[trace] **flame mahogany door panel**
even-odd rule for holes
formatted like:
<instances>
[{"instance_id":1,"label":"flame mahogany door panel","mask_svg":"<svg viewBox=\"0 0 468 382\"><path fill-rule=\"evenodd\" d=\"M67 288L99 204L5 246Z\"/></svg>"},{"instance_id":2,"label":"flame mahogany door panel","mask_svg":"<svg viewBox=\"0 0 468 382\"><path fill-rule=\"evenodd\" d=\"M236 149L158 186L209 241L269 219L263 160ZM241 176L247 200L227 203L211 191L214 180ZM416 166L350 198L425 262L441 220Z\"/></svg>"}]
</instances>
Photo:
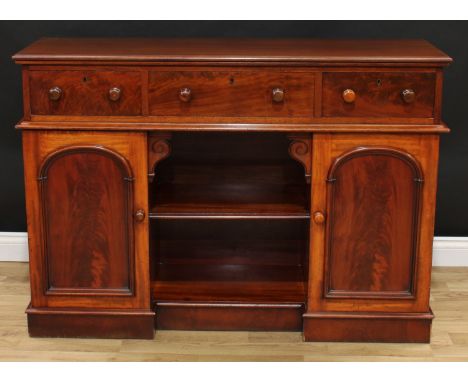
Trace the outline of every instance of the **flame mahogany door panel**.
<instances>
[{"instance_id":1,"label":"flame mahogany door panel","mask_svg":"<svg viewBox=\"0 0 468 382\"><path fill-rule=\"evenodd\" d=\"M429 290L435 187L437 140L436 136L402 136L380 135L365 137L361 136L317 134L314 138L314 163L322 164L314 168L313 180L312 213L322 213L325 217L324 223L317 220L311 225L312 273L309 303L309 310L352 311L428 311Z\"/></svg>"},{"instance_id":2,"label":"flame mahogany door panel","mask_svg":"<svg viewBox=\"0 0 468 382\"><path fill-rule=\"evenodd\" d=\"M46 294L69 294L100 293L108 295L132 295L134 288L133 253L133 221L132 217L133 201L132 172L126 160L117 153L100 146L85 146L66 147L53 153L47 157L41 167L39 177L45 246L47 283Z\"/></svg>"},{"instance_id":3,"label":"flame mahogany door panel","mask_svg":"<svg viewBox=\"0 0 468 382\"><path fill-rule=\"evenodd\" d=\"M325 287L325 297L349 298L353 297L378 298L414 298L414 274L415 254L419 232L419 223L422 175L418 162L407 153L393 147L356 147L334 160L327 178L327 211Z\"/></svg>"},{"instance_id":4,"label":"flame mahogany door panel","mask_svg":"<svg viewBox=\"0 0 468 382\"><path fill-rule=\"evenodd\" d=\"M24 132L23 138L26 169L25 175L28 203L35 206L28 209L28 216L31 250L32 307L56 307L149 308L148 244L147 219L136 221L133 216L137 210L147 211L146 164L146 135L139 133L62 133L50 132L34 133Z\"/></svg>"}]
</instances>

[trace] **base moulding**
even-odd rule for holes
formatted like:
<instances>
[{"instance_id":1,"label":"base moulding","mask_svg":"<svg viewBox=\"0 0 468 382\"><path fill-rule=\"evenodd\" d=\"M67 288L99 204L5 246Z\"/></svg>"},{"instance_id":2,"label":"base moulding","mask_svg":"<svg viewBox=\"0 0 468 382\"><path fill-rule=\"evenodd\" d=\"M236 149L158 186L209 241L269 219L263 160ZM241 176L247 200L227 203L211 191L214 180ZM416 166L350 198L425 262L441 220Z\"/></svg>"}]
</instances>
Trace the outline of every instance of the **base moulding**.
<instances>
[{"instance_id":1,"label":"base moulding","mask_svg":"<svg viewBox=\"0 0 468 382\"><path fill-rule=\"evenodd\" d=\"M387 342L430 343L431 322L434 317L432 311L425 313L349 313L329 312L307 313L303 314L304 324L304 341L329 342Z\"/></svg>"},{"instance_id":2,"label":"base moulding","mask_svg":"<svg viewBox=\"0 0 468 382\"><path fill-rule=\"evenodd\" d=\"M93 310L91 309L83 310L59 308L33 308L29 306L26 311L28 318L29 335L32 337L63 337L86 338L108 338L121 339L125 338L146 339L152 339L154 336L154 312L150 310Z\"/></svg>"},{"instance_id":3,"label":"base moulding","mask_svg":"<svg viewBox=\"0 0 468 382\"><path fill-rule=\"evenodd\" d=\"M302 316L304 309L303 304L277 304L207 303L161 302L155 304L156 316L156 329L185 330L239 330L262 331L302 331Z\"/></svg>"}]
</instances>

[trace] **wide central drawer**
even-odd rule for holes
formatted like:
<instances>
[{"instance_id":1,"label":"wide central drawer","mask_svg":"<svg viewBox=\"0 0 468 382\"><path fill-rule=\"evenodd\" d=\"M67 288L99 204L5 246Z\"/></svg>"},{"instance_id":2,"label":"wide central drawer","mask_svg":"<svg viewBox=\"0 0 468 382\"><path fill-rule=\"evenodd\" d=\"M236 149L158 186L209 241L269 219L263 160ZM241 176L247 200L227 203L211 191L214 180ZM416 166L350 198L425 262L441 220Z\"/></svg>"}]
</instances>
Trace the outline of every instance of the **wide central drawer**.
<instances>
[{"instance_id":1,"label":"wide central drawer","mask_svg":"<svg viewBox=\"0 0 468 382\"><path fill-rule=\"evenodd\" d=\"M314 73L308 72L264 70L240 71L216 70L191 70L189 71L151 71L149 75L149 114L156 116L210 116L233 117L309 117L313 116L314 94Z\"/></svg>"}]
</instances>

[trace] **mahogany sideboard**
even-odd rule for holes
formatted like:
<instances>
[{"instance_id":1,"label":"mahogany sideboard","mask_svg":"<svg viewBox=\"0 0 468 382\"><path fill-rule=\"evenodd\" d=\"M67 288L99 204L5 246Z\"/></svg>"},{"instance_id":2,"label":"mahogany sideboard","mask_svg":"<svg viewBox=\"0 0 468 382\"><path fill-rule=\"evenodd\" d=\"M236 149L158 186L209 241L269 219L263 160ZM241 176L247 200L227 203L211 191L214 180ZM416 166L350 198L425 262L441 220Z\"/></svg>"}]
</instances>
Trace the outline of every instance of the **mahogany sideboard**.
<instances>
[{"instance_id":1,"label":"mahogany sideboard","mask_svg":"<svg viewBox=\"0 0 468 382\"><path fill-rule=\"evenodd\" d=\"M443 69L452 59L424 40L287 40L233 39L112 39L44 38L17 53L12 59L22 65L24 116L17 126L22 132L30 263L31 302L26 311L30 336L129 338L153 338L155 329L303 331L305 341L429 342L433 315L429 306L439 135L449 131L441 120Z\"/></svg>"}]
</instances>

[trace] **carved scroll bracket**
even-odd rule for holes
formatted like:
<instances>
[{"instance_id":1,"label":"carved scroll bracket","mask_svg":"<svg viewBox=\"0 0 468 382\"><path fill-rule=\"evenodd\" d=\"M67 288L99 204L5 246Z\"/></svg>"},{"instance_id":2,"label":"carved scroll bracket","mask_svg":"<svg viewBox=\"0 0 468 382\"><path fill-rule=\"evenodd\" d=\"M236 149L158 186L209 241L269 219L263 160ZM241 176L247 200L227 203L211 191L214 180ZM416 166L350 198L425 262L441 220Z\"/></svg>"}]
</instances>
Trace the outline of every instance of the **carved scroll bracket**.
<instances>
[{"instance_id":1,"label":"carved scroll bracket","mask_svg":"<svg viewBox=\"0 0 468 382\"><path fill-rule=\"evenodd\" d=\"M291 141L289 147L289 155L295 160L302 164L304 168L305 172L305 178L307 183L309 184L311 179L312 159L312 139L311 134L289 134L287 138Z\"/></svg>"},{"instance_id":2,"label":"carved scroll bracket","mask_svg":"<svg viewBox=\"0 0 468 382\"><path fill-rule=\"evenodd\" d=\"M171 135L170 133L157 133L149 135L148 148L148 166L149 172L148 176L151 183L154 179L155 175L155 168L158 163L169 156L171 151L171 147L170 143Z\"/></svg>"}]
</instances>

